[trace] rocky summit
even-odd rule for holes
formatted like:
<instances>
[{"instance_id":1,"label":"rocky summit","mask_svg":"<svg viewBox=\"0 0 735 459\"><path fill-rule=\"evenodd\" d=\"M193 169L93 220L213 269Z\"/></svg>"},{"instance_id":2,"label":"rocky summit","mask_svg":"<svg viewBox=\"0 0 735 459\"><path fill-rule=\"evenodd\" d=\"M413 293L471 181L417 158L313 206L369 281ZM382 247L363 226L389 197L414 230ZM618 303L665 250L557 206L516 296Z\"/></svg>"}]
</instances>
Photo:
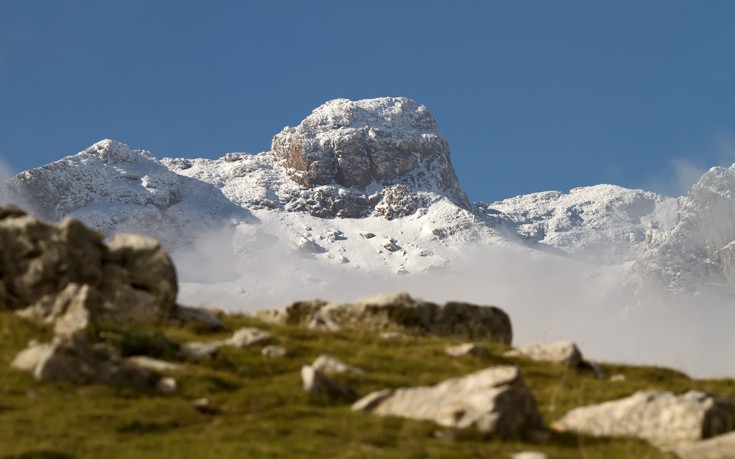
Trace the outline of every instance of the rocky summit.
<instances>
[{"instance_id":1,"label":"rocky summit","mask_svg":"<svg viewBox=\"0 0 735 459\"><path fill-rule=\"evenodd\" d=\"M434 191L444 195L461 207L470 208L470 202L460 186L451 164L448 143L439 132L436 121L426 107L412 100L400 97L354 101L339 99L328 102L316 109L296 127L287 127L273 138L272 152L286 167L290 177L303 186L310 188L321 185L340 185L364 190L370 185L388 185L403 184L416 191Z\"/></svg>"}]
</instances>

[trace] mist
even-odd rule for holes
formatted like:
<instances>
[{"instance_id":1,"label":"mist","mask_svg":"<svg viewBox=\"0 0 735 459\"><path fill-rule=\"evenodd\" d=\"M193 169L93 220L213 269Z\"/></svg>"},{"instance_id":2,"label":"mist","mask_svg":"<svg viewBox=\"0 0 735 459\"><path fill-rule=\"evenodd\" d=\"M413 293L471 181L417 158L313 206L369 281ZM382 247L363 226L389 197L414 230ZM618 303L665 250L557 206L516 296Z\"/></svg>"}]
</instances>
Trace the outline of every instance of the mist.
<instances>
[{"instance_id":1,"label":"mist","mask_svg":"<svg viewBox=\"0 0 735 459\"><path fill-rule=\"evenodd\" d=\"M295 300L323 299L329 301L351 301L369 295L404 291L429 301L440 302L451 300L498 306L510 315L514 330L514 346L536 341L574 340L587 358L593 360L663 366L679 369L695 377L735 376L735 338L730 329L735 320L735 312L730 301L705 293L690 297L672 297L662 290L658 301L632 307L631 299L638 282L626 266L599 266L528 249L475 246L462 252L447 252L449 263L444 267L420 273L394 274L358 267L354 263L340 264L316 259L328 255L304 253L286 245L261 225L243 225L206 234L191 247L173 254L181 280L180 301L185 304L248 313L261 309L283 308Z\"/></svg>"}]
</instances>

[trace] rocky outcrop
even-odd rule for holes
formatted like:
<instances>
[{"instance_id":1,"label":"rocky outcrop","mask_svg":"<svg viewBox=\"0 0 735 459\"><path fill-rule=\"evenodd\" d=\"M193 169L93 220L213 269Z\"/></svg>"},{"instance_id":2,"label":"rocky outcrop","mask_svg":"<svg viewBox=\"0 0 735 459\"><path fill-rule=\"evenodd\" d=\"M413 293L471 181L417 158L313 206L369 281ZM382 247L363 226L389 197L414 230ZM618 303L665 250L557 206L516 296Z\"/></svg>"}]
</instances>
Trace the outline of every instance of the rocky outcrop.
<instances>
[{"instance_id":1,"label":"rocky outcrop","mask_svg":"<svg viewBox=\"0 0 735 459\"><path fill-rule=\"evenodd\" d=\"M437 123L425 107L407 98L379 98L356 101L339 99L328 102L316 109L296 127L287 127L272 139L272 153L285 168L294 181L307 188L335 185L340 187L365 190L375 183L380 187L399 184L407 186L413 191L435 192L445 196L459 206L469 209L471 205L460 187L451 163L448 144L438 131ZM395 201L392 191L383 196L388 201ZM410 210L403 203L404 211Z\"/></svg>"},{"instance_id":2,"label":"rocky outcrop","mask_svg":"<svg viewBox=\"0 0 735 459\"><path fill-rule=\"evenodd\" d=\"M641 277L641 285L637 294L638 302L655 301L662 292L705 294L711 291L731 297L735 290L735 198L735 164L729 167L715 167L706 172L694 186L688 195L679 199L674 226L669 232L652 232L645 251L636 261L633 271Z\"/></svg>"},{"instance_id":3,"label":"rocky outcrop","mask_svg":"<svg viewBox=\"0 0 735 459\"><path fill-rule=\"evenodd\" d=\"M122 324L159 322L169 317L176 306L175 302L178 289L175 270L171 260L156 241L141 236L129 235L118 235L106 245L101 234L87 228L77 220L66 220L58 225L47 223L12 208L5 208L0 213L0 244L3 248L0 258L0 308L17 310L24 317L52 327L58 334L69 335L84 328L91 322L104 319Z\"/></svg>"},{"instance_id":4,"label":"rocky outcrop","mask_svg":"<svg viewBox=\"0 0 735 459\"><path fill-rule=\"evenodd\" d=\"M18 354L11 364L13 368L32 373L35 378L40 381L68 383L79 385L96 384L133 387L139 389L151 387L155 384L156 379L148 370L128 363L122 360L114 351L104 344L90 344L84 337L76 335L71 337L55 337L51 343L42 344L35 342L30 343L29 347Z\"/></svg>"},{"instance_id":5,"label":"rocky outcrop","mask_svg":"<svg viewBox=\"0 0 735 459\"><path fill-rule=\"evenodd\" d=\"M409 330L415 332L468 339L481 339L510 344L512 340L512 330L510 318L505 312L495 306L481 306L467 303L451 302L440 305L413 298L405 293L366 298L350 303L329 303L321 301L297 302L280 311L264 311L257 313L261 319L275 323L301 325L330 330L335 330L343 327L378 330L391 329Z\"/></svg>"},{"instance_id":6,"label":"rocky outcrop","mask_svg":"<svg viewBox=\"0 0 735 459\"><path fill-rule=\"evenodd\" d=\"M483 433L503 437L523 435L529 431L543 429L543 423L533 396L526 386L518 369L514 367L493 367L462 377L450 379L434 386L390 389L372 393L357 401L351 408L356 411L364 411L383 416L395 416L413 419L432 421L444 427L457 428L474 428Z\"/></svg>"},{"instance_id":7,"label":"rocky outcrop","mask_svg":"<svg viewBox=\"0 0 735 459\"><path fill-rule=\"evenodd\" d=\"M579 408L573 409L552 426L559 430L570 430L595 436L631 436L641 438L657 445L663 445L694 441L718 435L735 429L735 408L730 401L698 391L690 391L681 395L675 395L670 392L652 391L640 391L627 398Z\"/></svg>"}]
</instances>

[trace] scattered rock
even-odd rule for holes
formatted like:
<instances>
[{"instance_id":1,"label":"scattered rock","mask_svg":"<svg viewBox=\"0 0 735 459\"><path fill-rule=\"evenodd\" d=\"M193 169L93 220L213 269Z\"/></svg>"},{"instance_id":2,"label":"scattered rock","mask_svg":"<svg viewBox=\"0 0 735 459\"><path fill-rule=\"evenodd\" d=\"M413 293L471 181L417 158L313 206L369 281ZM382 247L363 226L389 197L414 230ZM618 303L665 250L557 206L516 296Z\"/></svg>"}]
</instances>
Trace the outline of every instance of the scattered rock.
<instances>
[{"instance_id":1,"label":"scattered rock","mask_svg":"<svg viewBox=\"0 0 735 459\"><path fill-rule=\"evenodd\" d=\"M222 413L222 410L220 408L213 406L207 398L200 398L192 401L192 405L194 409L203 414L210 415L217 415Z\"/></svg>"},{"instance_id":2,"label":"scattered rock","mask_svg":"<svg viewBox=\"0 0 735 459\"><path fill-rule=\"evenodd\" d=\"M151 387L154 381L150 372L132 365L122 360L108 347L103 344L99 345L91 345L82 335L74 335L70 337L56 337L49 343L43 344L36 342L29 343L29 347L19 353L10 365L14 368L32 373L37 380L41 381L70 383L78 385L99 384L117 386L127 386L140 389Z\"/></svg>"},{"instance_id":3,"label":"scattered rock","mask_svg":"<svg viewBox=\"0 0 735 459\"><path fill-rule=\"evenodd\" d=\"M133 323L156 323L168 318L174 308L178 289L175 270L172 261L155 240L135 235L117 235L105 246L102 234L87 228L77 220L69 219L57 225L44 222L12 209L0 211L0 245L3 249L0 259L0 308L21 310L20 315L44 325L53 326L58 333L68 336L85 327L91 322L103 319L125 325Z\"/></svg>"},{"instance_id":4,"label":"scattered rock","mask_svg":"<svg viewBox=\"0 0 735 459\"><path fill-rule=\"evenodd\" d=\"M360 232L360 235L365 239L370 239L376 237L376 236L374 233L370 232Z\"/></svg>"},{"instance_id":5,"label":"scattered rock","mask_svg":"<svg viewBox=\"0 0 735 459\"><path fill-rule=\"evenodd\" d=\"M512 454L512 459L547 459L547 455L541 452L535 452L527 451L525 452L521 452Z\"/></svg>"},{"instance_id":6,"label":"scattered rock","mask_svg":"<svg viewBox=\"0 0 735 459\"><path fill-rule=\"evenodd\" d=\"M666 452L673 454L677 459L731 459L735 457L735 432L721 435L702 441L678 445L672 448L666 448Z\"/></svg>"},{"instance_id":7,"label":"scattered rock","mask_svg":"<svg viewBox=\"0 0 735 459\"><path fill-rule=\"evenodd\" d=\"M458 357L467 355L482 356L486 356L490 354L490 351L488 347L480 343L467 343L454 346L450 346L445 349L447 355L454 357Z\"/></svg>"},{"instance_id":8,"label":"scattered rock","mask_svg":"<svg viewBox=\"0 0 735 459\"><path fill-rule=\"evenodd\" d=\"M327 374L332 373L338 374L345 373L351 373L360 375L365 374L364 370L344 363L341 361L331 356L322 353L312 364L312 367Z\"/></svg>"},{"instance_id":9,"label":"scattered rock","mask_svg":"<svg viewBox=\"0 0 735 459\"><path fill-rule=\"evenodd\" d=\"M401 248L394 239L390 239L383 242L382 247L391 252L395 252L401 250Z\"/></svg>"},{"instance_id":10,"label":"scattered rock","mask_svg":"<svg viewBox=\"0 0 735 459\"><path fill-rule=\"evenodd\" d=\"M159 373L174 372L179 371L183 368L181 365L163 360L158 359L147 356L132 356L124 359L129 363L137 367L153 371Z\"/></svg>"},{"instance_id":11,"label":"scattered rock","mask_svg":"<svg viewBox=\"0 0 735 459\"><path fill-rule=\"evenodd\" d=\"M179 349L181 356L188 361L198 363L213 358L224 345L224 341L214 341L210 342L190 342L182 343Z\"/></svg>"},{"instance_id":12,"label":"scattered rock","mask_svg":"<svg viewBox=\"0 0 735 459\"><path fill-rule=\"evenodd\" d=\"M170 395L176 393L178 390L178 384L175 378L171 377L164 377L159 379L156 385L156 390L160 393L166 395Z\"/></svg>"},{"instance_id":13,"label":"scattered rock","mask_svg":"<svg viewBox=\"0 0 735 459\"><path fill-rule=\"evenodd\" d=\"M420 420L430 420L444 427L459 428L475 428L482 433L496 435L502 437L521 435L530 430L543 429L543 422L533 396L526 386L517 368L507 366L489 368L466 376L447 380L435 386L410 388L388 389L370 394L356 402L351 409L358 411L367 411L382 416L395 416Z\"/></svg>"},{"instance_id":14,"label":"scattered rock","mask_svg":"<svg viewBox=\"0 0 735 459\"><path fill-rule=\"evenodd\" d=\"M521 356L525 356L535 361L545 361L557 363L573 368L578 368L583 360L582 355L575 343L570 341L561 341L552 343L534 343L521 347L516 350ZM507 353L506 356L515 356L519 354Z\"/></svg>"},{"instance_id":15,"label":"scattered rock","mask_svg":"<svg viewBox=\"0 0 735 459\"><path fill-rule=\"evenodd\" d=\"M622 374L614 374L616 375L612 375L609 379L609 381L614 382L621 382L626 381L626 376Z\"/></svg>"},{"instance_id":16,"label":"scattered rock","mask_svg":"<svg viewBox=\"0 0 735 459\"><path fill-rule=\"evenodd\" d=\"M272 339L272 336L269 332L256 328L243 327L235 331L232 337L224 341L223 344L239 348L243 348L264 343Z\"/></svg>"},{"instance_id":17,"label":"scattered rock","mask_svg":"<svg viewBox=\"0 0 735 459\"><path fill-rule=\"evenodd\" d=\"M280 311L259 312L257 316L261 319L281 324L308 325L327 329L358 328L364 330L382 330L396 328L430 334L469 339L480 339L510 344L512 337L511 319L501 309L491 306L480 306L467 303L451 302L440 305L413 298L405 293L366 298L352 303L327 303L323 301L297 302Z\"/></svg>"},{"instance_id":18,"label":"scattered rock","mask_svg":"<svg viewBox=\"0 0 735 459\"><path fill-rule=\"evenodd\" d=\"M409 336L403 333L397 332L383 332L379 335L380 339L392 341L399 341L406 340L410 338Z\"/></svg>"},{"instance_id":19,"label":"scattered rock","mask_svg":"<svg viewBox=\"0 0 735 459\"><path fill-rule=\"evenodd\" d=\"M261 354L266 357L277 358L285 357L287 355L287 351L285 347L274 345L268 345L261 350Z\"/></svg>"},{"instance_id":20,"label":"scattered rock","mask_svg":"<svg viewBox=\"0 0 735 459\"><path fill-rule=\"evenodd\" d=\"M326 377L322 371L312 366L306 365L301 368L301 375L303 390L308 393L325 397L331 400L346 399L353 398L355 394L351 389L341 384Z\"/></svg>"},{"instance_id":21,"label":"scattered rock","mask_svg":"<svg viewBox=\"0 0 735 459\"><path fill-rule=\"evenodd\" d=\"M690 391L681 395L675 395L670 392L652 391L640 391L627 398L573 409L552 426L558 430L570 430L596 436L629 436L641 438L657 445L662 445L699 440L727 432L735 428L735 408L730 401L698 391Z\"/></svg>"}]
</instances>

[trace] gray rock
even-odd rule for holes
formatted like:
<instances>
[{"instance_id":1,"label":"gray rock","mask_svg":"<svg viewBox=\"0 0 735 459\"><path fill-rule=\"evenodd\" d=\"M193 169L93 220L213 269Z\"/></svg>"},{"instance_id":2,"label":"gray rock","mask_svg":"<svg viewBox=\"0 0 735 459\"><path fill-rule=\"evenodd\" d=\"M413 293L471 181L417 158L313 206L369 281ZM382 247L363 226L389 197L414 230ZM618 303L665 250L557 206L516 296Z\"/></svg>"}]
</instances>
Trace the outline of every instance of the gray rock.
<instances>
[{"instance_id":1,"label":"gray rock","mask_svg":"<svg viewBox=\"0 0 735 459\"><path fill-rule=\"evenodd\" d=\"M180 371L182 369L182 365L146 356L132 356L125 359L129 364L159 373L163 373Z\"/></svg>"},{"instance_id":2,"label":"gray rock","mask_svg":"<svg viewBox=\"0 0 735 459\"><path fill-rule=\"evenodd\" d=\"M186 342L181 344L179 351L182 357L187 360L192 362L197 363L213 358L225 344L223 341L213 341L211 342Z\"/></svg>"},{"instance_id":3,"label":"gray rock","mask_svg":"<svg viewBox=\"0 0 735 459\"><path fill-rule=\"evenodd\" d=\"M562 341L550 343L533 343L516 349L521 355L529 358L535 361L545 361L557 363L573 368L578 368L583 361L582 355L575 343L570 341Z\"/></svg>"},{"instance_id":4,"label":"gray rock","mask_svg":"<svg viewBox=\"0 0 735 459\"><path fill-rule=\"evenodd\" d=\"M360 375L365 374L364 370L347 364L331 356L322 353L312 364L312 367L322 372L327 374L331 373L335 374L350 373Z\"/></svg>"},{"instance_id":5,"label":"gray rock","mask_svg":"<svg viewBox=\"0 0 735 459\"><path fill-rule=\"evenodd\" d=\"M666 452L672 454L679 459L731 459L735 458L735 432L721 435L702 441L678 445L672 448L666 448Z\"/></svg>"},{"instance_id":6,"label":"gray rock","mask_svg":"<svg viewBox=\"0 0 735 459\"><path fill-rule=\"evenodd\" d=\"M176 379L171 377L165 377L158 380L156 384L156 390L160 393L166 395L170 395L176 393L178 390L178 383Z\"/></svg>"},{"instance_id":7,"label":"gray rock","mask_svg":"<svg viewBox=\"0 0 735 459\"><path fill-rule=\"evenodd\" d=\"M332 400L344 399L354 397L354 391L344 385L330 379L320 370L308 365L304 365L301 370L302 387L305 392L315 395L325 397Z\"/></svg>"},{"instance_id":8,"label":"gray rock","mask_svg":"<svg viewBox=\"0 0 735 459\"><path fill-rule=\"evenodd\" d=\"M261 354L265 357L278 358L284 357L288 354L287 349L281 346L273 345L268 345L261 350Z\"/></svg>"},{"instance_id":9,"label":"gray rock","mask_svg":"<svg viewBox=\"0 0 735 459\"><path fill-rule=\"evenodd\" d=\"M0 309L23 310L19 314L40 324L53 326L58 334L70 335L86 327L89 323L103 319L125 325L133 323L154 323L166 319L174 308L177 291L176 273L171 260L156 241L137 235L118 235L107 246L103 242L103 236L75 220L66 220L58 225L51 224L12 210L0 212L5 217L0 220L0 245L3 249L0 259Z\"/></svg>"},{"instance_id":10,"label":"gray rock","mask_svg":"<svg viewBox=\"0 0 735 459\"><path fill-rule=\"evenodd\" d=\"M675 395L670 392L652 391L639 391L629 397L600 404L572 409L552 426L558 430L571 430L595 436L629 436L641 438L657 445L662 445L699 440L727 432L735 428L735 408L730 401L698 391L690 391L681 395Z\"/></svg>"},{"instance_id":11,"label":"gray rock","mask_svg":"<svg viewBox=\"0 0 735 459\"><path fill-rule=\"evenodd\" d=\"M468 303L450 302L440 305L413 298L405 293L366 298L350 303L327 303L323 301L297 302L280 311L258 312L257 317L274 323L299 325L322 324L321 328L330 329L353 328L375 330L398 329L442 336L448 336L467 339L478 339L510 344L512 340L512 329L510 319L506 313L497 307L473 305Z\"/></svg>"},{"instance_id":12,"label":"gray rock","mask_svg":"<svg viewBox=\"0 0 735 459\"><path fill-rule=\"evenodd\" d=\"M474 428L483 433L502 437L521 435L529 431L543 429L543 422L534 398L526 386L517 368L507 366L490 368L462 377L449 379L435 386L391 389L372 393L356 402L351 409L358 411L366 411L382 416L395 416L420 420L430 420L444 427L457 428Z\"/></svg>"},{"instance_id":13,"label":"gray rock","mask_svg":"<svg viewBox=\"0 0 735 459\"><path fill-rule=\"evenodd\" d=\"M78 385L99 384L140 388L152 387L154 381L150 372L144 369L128 364L104 346L93 346L83 337L79 335L74 335L70 337L55 337L52 342L43 344L35 342L29 343L29 347L19 353L10 365L14 368L32 373L36 379L41 381L70 383Z\"/></svg>"},{"instance_id":14,"label":"gray rock","mask_svg":"<svg viewBox=\"0 0 735 459\"><path fill-rule=\"evenodd\" d=\"M239 329L228 339L222 343L226 345L238 348L244 348L264 343L271 340L272 336L269 332L256 328L243 327Z\"/></svg>"},{"instance_id":15,"label":"gray rock","mask_svg":"<svg viewBox=\"0 0 735 459\"><path fill-rule=\"evenodd\" d=\"M287 169L291 178L302 186L310 188L327 185L336 185L349 189L363 190L369 185L376 182L383 185L405 185L416 191L433 191L443 194L456 204L467 209L471 207L467 197L460 187L451 163L448 144L439 132L435 120L424 106L405 98L381 98L353 102L345 99L333 100L319 107L296 127L287 127L272 139L272 153Z\"/></svg>"},{"instance_id":16,"label":"gray rock","mask_svg":"<svg viewBox=\"0 0 735 459\"><path fill-rule=\"evenodd\" d=\"M547 459L547 455L541 452L525 451L523 452L515 453L511 455L511 459Z\"/></svg>"},{"instance_id":17,"label":"gray rock","mask_svg":"<svg viewBox=\"0 0 735 459\"><path fill-rule=\"evenodd\" d=\"M488 347L480 343L466 343L458 345L446 347L445 351L449 356L456 357L467 355L482 356L486 356L490 354L490 351Z\"/></svg>"}]
</instances>

